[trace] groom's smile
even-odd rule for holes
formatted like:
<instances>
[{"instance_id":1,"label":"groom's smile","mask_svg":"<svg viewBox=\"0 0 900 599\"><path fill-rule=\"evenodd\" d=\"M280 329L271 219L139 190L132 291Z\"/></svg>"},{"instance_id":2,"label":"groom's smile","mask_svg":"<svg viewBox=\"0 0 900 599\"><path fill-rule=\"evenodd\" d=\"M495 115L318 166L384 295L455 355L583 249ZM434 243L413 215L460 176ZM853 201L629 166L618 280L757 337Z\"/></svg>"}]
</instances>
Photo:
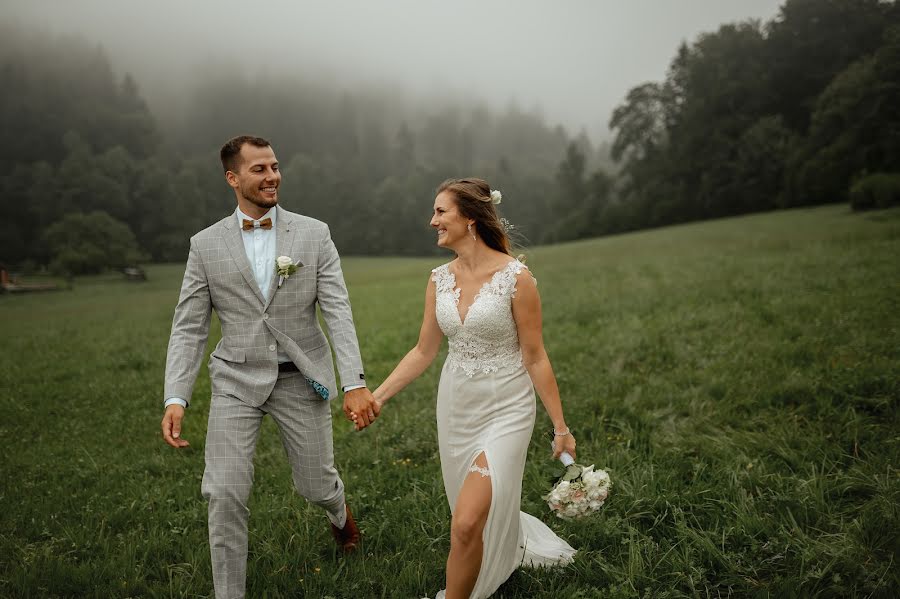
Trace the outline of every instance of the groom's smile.
<instances>
[{"instance_id":1,"label":"groom's smile","mask_svg":"<svg viewBox=\"0 0 900 599\"><path fill-rule=\"evenodd\" d=\"M244 198L253 204L263 209L267 210L277 204L277 194L278 182L280 182L280 173L277 176L278 181L274 183L268 179L263 185L259 185L258 182L254 181L246 185L241 184L241 193ZM255 179L258 177L251 177Z\"/></svg>"}]
</instances>

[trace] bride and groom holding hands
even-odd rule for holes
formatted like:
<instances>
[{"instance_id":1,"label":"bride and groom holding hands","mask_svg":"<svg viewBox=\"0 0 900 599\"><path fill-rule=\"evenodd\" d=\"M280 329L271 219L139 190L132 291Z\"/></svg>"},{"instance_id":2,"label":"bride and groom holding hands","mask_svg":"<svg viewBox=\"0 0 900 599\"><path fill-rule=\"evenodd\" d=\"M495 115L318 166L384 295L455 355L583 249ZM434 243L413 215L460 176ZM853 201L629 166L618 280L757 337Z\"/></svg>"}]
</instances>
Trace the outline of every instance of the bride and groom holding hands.
<instances>
[{"instance_id":1,"label":"bride and groom holding hands","mask_svg":"<svg viewBox=\"0 0 900 599\"><path fill-rule=\"evenodd\" d=\"M451 179L438 186L430 224L437 232L437 244L454 252L457 258L433 270L427 279L423 320L418 341L374 393L367 387L348 296L337 252L325 223L278 208L279 166L269 141L244 135L228 141L220 152L226 180L238 199L235 212L193 236L169 342L165 379L165 413L161 424L164 440L176 449L189 444L181 435L183 420L206 347L212 309L221 321L222 337L208 360L211 390L202 492L208 503L208 525L215 595L218 599L244 597L248 547L248 500L253 480L253 456L263 417L268 413L275 421L290 464L297 493L325 510L336 543L347 554L360 544L360 531L345 500L343 482L334 465L331 412L328 400L338 397L332 349L342 385L344 414L361 430L377 420L386 403L432 364L446 335L450 347L437 390L438 439L444 485L452 516L445 588L436 596L450 599L491 596L519 565L546 566L570 563L576 551L536 518L519 511L525 460L535 420L535 389L555 427L555 457L565 450L575 456L575 440L565 423L556 381L542 341L540 301L535 280L525 265L511 256L510 244L496 208L502 197L481 179ZM332 348L317 321L317 304L331 336Z\"/></svg>"}]
</instances>

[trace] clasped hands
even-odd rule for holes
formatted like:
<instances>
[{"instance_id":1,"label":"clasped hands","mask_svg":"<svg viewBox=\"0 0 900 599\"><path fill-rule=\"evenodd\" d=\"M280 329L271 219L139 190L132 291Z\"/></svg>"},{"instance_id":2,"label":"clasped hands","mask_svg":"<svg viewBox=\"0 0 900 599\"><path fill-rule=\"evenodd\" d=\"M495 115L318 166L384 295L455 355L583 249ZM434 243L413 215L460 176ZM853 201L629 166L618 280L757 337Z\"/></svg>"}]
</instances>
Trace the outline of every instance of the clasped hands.
<instances>
[{"instance_id":1,"label":"clasped hands","mask_svg":"<svg viewBox=\"0 0 900 599\"><path fill-rule=\"evenodd\" d=\"M348 420L354 423L355 429L358 431L363 429L372 424L379 415L383 404L376 399L371 391L367 388L359 388L348 391L344 395L343 411Z\"/></svg>"}]
</instances>

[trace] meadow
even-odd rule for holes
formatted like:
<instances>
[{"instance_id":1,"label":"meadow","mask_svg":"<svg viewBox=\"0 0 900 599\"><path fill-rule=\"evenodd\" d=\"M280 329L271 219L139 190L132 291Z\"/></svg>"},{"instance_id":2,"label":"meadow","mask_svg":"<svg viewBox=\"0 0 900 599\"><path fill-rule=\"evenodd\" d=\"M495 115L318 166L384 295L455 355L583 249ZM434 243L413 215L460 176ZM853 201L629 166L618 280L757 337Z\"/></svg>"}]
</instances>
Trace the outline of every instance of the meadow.
<instances>
[{"instance_id":1,"label":"meadow","mask_svg":"<svg viewBox=\"0 0 900 599\"><path fill-rule=\"evenodd\" d=\"M518 570L496 595L503 598L750 597L895 597L900 589L900 210L859 214L840 205L693 224L527 250L543 298L545 343L559 380L568 422L579 440L579 461L609 470L614 484L608 504L589 520L563 521L552 516L540 496L549 489L548 420L540 408L524 482L523 509L542 518L580 551L573 566L550 571ZM183 432L192 447L179 452L163 444L159 431L166 346L183 265L149 266L147 283L128 283L115 274L77 279L71 291L0 298L2 389L0 520L0 597L207 597L212 593L205 503L199 494L210 381L203 366ZM251 498L248 597L419 598L440 590L449 542L449 515L438 467L434 397L443 354L423 376L391 402L374 427L356 434L334 403L336 458L365 539L362 551L345 559L336 554L325 516L295 494L277 432L268 418L256 450L256 483ZM369 381L377 384L416 341L428 271L449 258L349 258L343 260ZM214 320L209 350L220 335Z\"/></svg>"}]
</instances>

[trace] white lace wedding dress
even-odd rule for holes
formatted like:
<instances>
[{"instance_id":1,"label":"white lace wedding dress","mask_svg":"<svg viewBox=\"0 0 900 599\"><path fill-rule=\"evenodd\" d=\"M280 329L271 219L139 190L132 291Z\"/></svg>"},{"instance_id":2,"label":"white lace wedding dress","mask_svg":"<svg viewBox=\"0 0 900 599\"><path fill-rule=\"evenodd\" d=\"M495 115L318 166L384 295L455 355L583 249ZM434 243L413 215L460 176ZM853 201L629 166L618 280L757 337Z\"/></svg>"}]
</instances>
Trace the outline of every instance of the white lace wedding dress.
<instances>
[{"instance_id":1,"label":"white lace wedding dress","mask_svg":"<svg viewBox=\"0 0 900 599\"><path fill-rule=\"evenodd\" d=\"M436 313L438 324L449 340L449 353L441 374L437 402L437 421L441 464L446 493L452 513L465 477L472 471L491 477L492 500L483 535L484 547L480 573L470 598L484 598L493 594L518 566L547 566L572 562L575 550L538 519L520 511L522 481L527 452L535 420L535 394L531 379L522 364L522 355L510 304L516 290L516 276L527 268L517 260L512 260L486 283L475 297L463 321L458 310L460 292L448 263L434 269L432 278L436 285ZM473 463L481 452L486 456L487 468L483 472ZM444 598L442 590L435 599Z\"/></svg>"}]
</instances>

